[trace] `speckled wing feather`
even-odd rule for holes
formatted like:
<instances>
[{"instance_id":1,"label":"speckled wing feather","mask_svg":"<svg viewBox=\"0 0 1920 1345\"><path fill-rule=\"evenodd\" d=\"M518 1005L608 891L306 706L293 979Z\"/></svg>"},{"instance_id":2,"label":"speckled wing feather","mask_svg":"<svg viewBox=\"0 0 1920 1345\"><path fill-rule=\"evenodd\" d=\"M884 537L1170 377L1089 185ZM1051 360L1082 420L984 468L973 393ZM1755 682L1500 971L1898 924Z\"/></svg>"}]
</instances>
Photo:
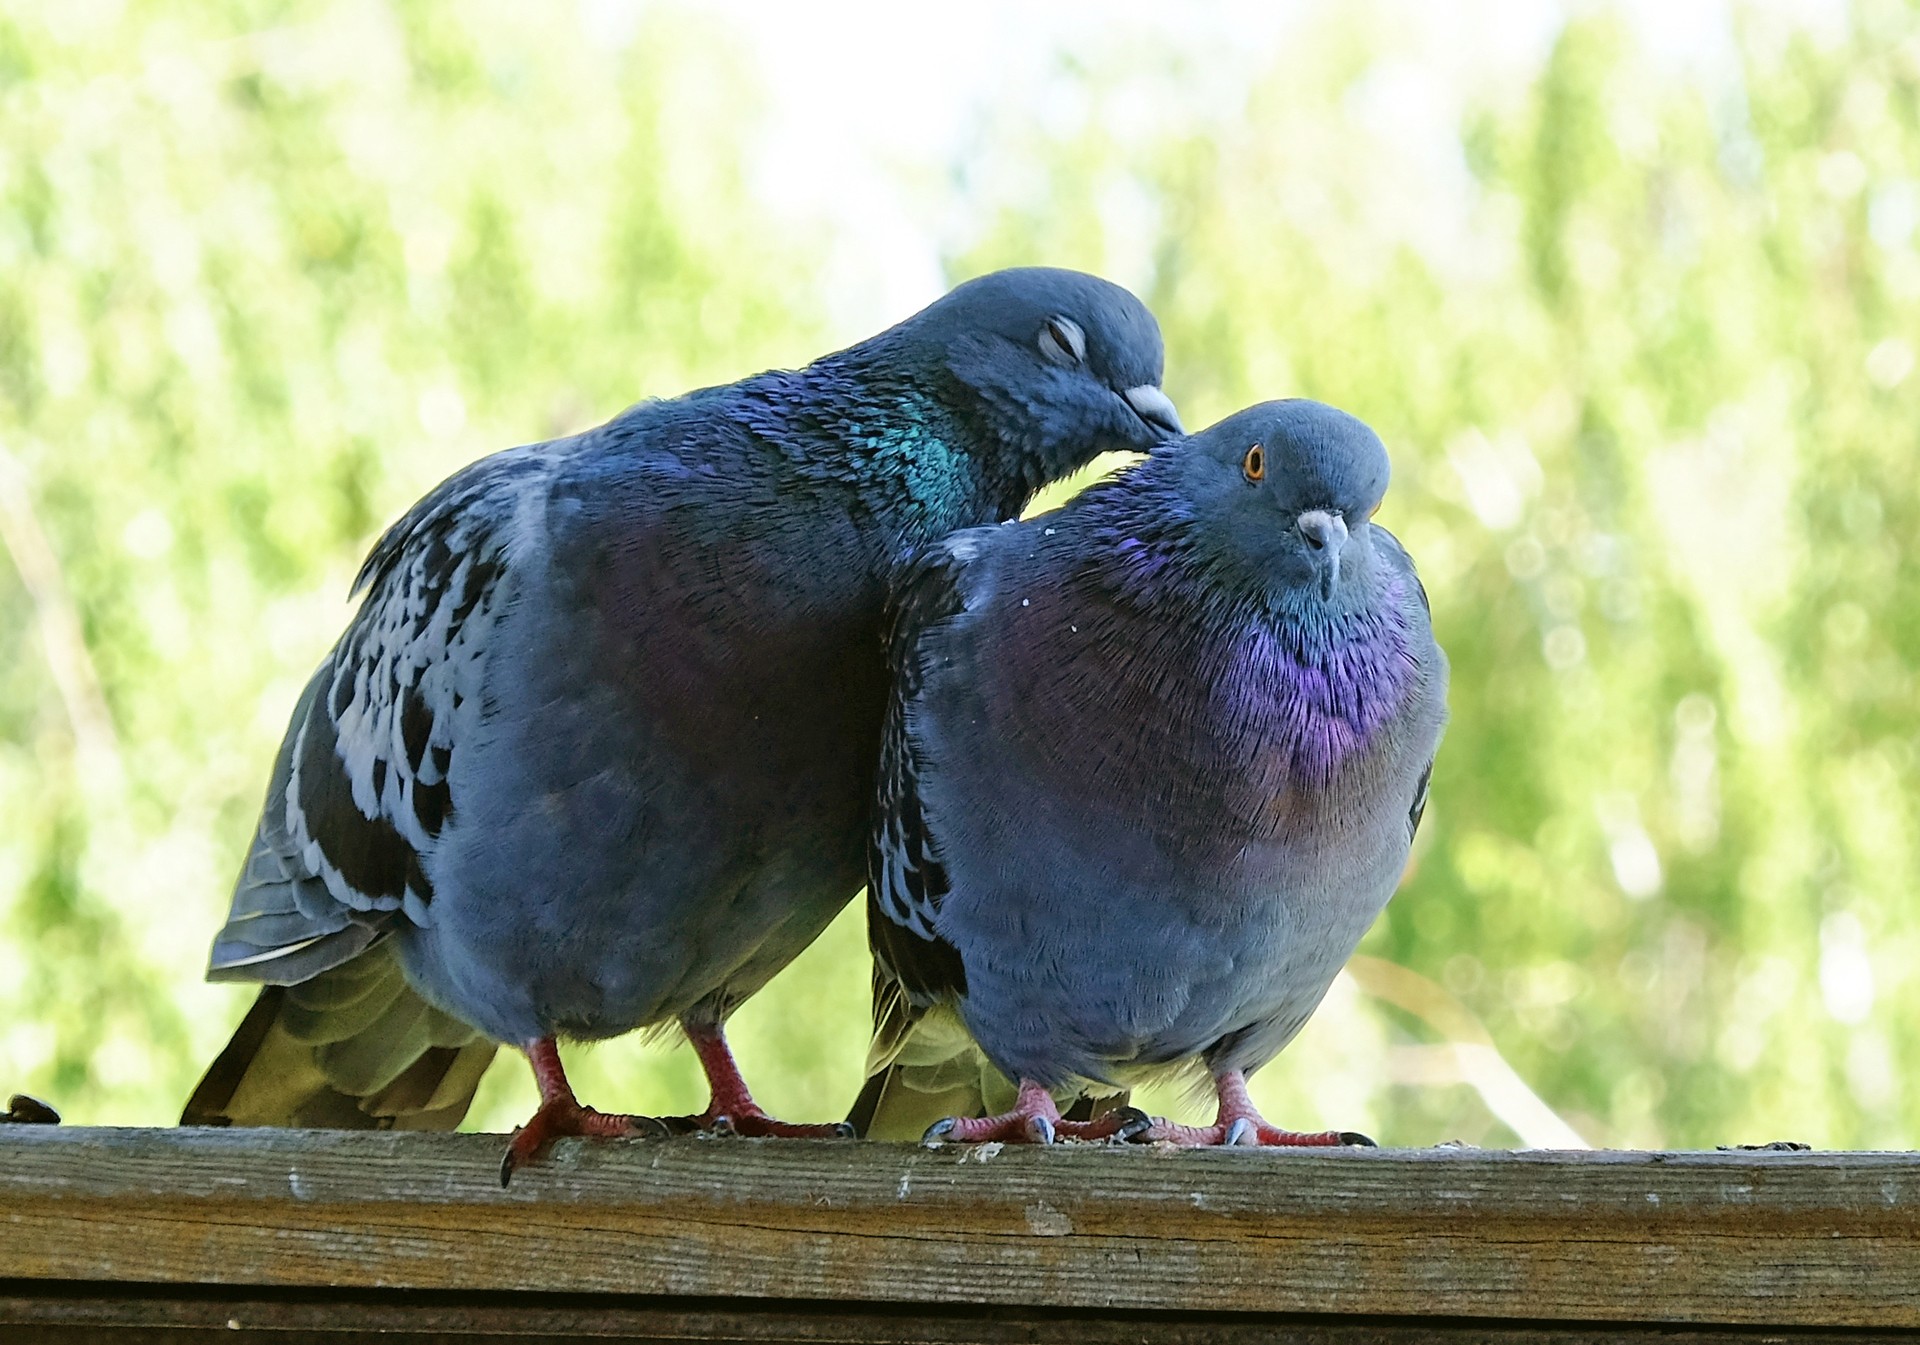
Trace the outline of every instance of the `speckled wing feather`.
<instances>
[{"instance_id":1,"label":"speckled wing feather","mask_svg":"<svg viewBox=\"0 0 1920 1345\"><path fill-rule=\"evenodd\" d=\"M371 553L355 585L367 595L357 617L311 681L296 708L276 766L258 829L236 888L228 922L215 940L209 979L297 984L364 951L401 917L423 920L434 891L423 867L453 807L446 778L463 724L473 719L495 606L514 538L545 459L529 449L490 458L453 477L390 528Z\"/></svg>"},{"instance_id":2,"label":"speckled wing feather","mask_svg":"<svg viewBox=\"0 0 1920 1345\"><path fill-rule=\"evenodd\" d=\"M867 1062L868 1081L848 1117L859 1134L876 1138L915 1138L940 1116L979 1110L996 1071L981 1057L955 1019L944 1033L926 1018L943 997L964 992L965 973L956 950L933 932L933 920L947 891L946 873L925 823L917 786L920 762L912 740L909 717L926 679L926 632L965 610L963 579L986 528L959 532L935 544L902 571L895 584L889 650L892 683L883 731L877 799L868 845L868 930L873 959L873 1038Z\"/></svg>"},{"instance_id":3,"label":"speckled wing feather","mask_svg":"<svg viewBox=\"0 0 1920 1345\"><path fill-rule=\"evenodd\" d=\"M965 974L956 950L934 932L934 921L948 885L946 872L925 821L918 786L921 763L911 732L911 719L926 679L928 660L940 657L936 643L941 627L966 610L965 585L979 580L968 574L969 564L983 551L985 528L960 531L933 546L908 568L897 585L889 652L893 680L883 731L878 797L869 843L869 935L879 974L902 987L901 1004L880 1022L877 1017L895 997L876 985L877 1051L891 1021L907 1027L913 1008L965 991Z\"/></svg>"}]
</instances>

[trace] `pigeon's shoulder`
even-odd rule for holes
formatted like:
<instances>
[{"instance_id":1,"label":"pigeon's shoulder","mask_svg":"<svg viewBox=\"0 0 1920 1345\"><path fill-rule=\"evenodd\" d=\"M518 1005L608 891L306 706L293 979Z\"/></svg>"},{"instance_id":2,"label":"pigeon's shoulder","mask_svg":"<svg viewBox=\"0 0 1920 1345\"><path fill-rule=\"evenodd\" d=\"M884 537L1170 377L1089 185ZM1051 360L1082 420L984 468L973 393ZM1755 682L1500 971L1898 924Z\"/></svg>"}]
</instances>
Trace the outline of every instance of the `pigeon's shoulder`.
<instances>
[{"instance_id":1,"label":"pigeon's shoulder","mask_svg":"<svg viewBox=\"0 0 1920 1345\"><path fill-rule=\"evenodd\" d=\"M564 446L537 445L493 455L453 475L398 519L377 542L355 581L362 607L313 678L293 714L227 926L216 941L211 972L217 977L289 982L303 979L356 953L400 916L425 924L434 892L427 864L456 805L448 778L453 760L477 716L488 650L517 573L543 551L544 489Z\"/></svg>"},{"instance_id":2,"label":"pigeon's shoulder","mask_svg":"<svg viewBox=\"0 0 1920 1345\"><path fill-rule=\"evenodd\" d=\"M1430 641L1431 602L1411 555L1397 536L1378 523L1371 523L1370 527L1375 537L1376 549L1390 573L1404 581L1411 596L1416 600L1421 622L1428 627L1426 634Z\"/></svg>"},{"instance_id":3,"label":"pigeon's shoulder","mask_svg":"<svg viewBox=\"0 0 1920 1345\"><path fill-rule=\"evenodd\" d=\"M569 458L576 442L565 440L524 446L489 455L454 473L413 505L383 533L368 554L356 576L352 591L370 595L355 623L364 621L377 598L394 593L397 585L419 591L442 586L449 575L448 563L479 550L506 549L516 529L532 525L536 516L527 506L560 464Z\"/></svg>"}]
</instances>

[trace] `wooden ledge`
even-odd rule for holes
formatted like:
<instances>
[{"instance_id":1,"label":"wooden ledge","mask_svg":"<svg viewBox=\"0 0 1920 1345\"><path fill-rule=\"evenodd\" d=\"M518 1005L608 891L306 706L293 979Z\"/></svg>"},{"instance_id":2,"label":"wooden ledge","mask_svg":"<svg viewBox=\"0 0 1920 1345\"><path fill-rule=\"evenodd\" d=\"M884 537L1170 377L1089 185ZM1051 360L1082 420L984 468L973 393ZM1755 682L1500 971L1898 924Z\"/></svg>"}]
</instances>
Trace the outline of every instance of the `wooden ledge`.
<instances>
[{"instance_id":1,"label":"wooden ledge","mask_svg":"<svg viewBox=\"0 0 1920 1345\"><path fill-rule=\"evenodd\" d=\"M814 1301L938 1316L940 1305L983 1305L1019 1314L1306 1314L1460 1321L1920 1328L1920 1155L1883 1153L1517 1153L1471 1150L1258 1152L1062 1146L1047 1150L748 1140L564 1143L501 1190L499 1136L340 1132L137 1130L0 1126L0 1280L0 1321L28 1319L23 1303L136 1284L145 1295L336 1295L374 1303L383 1290L429 1290L458 1296L641 1296L752 1311L755 1303Z\"/></svg>"}]
</instances>

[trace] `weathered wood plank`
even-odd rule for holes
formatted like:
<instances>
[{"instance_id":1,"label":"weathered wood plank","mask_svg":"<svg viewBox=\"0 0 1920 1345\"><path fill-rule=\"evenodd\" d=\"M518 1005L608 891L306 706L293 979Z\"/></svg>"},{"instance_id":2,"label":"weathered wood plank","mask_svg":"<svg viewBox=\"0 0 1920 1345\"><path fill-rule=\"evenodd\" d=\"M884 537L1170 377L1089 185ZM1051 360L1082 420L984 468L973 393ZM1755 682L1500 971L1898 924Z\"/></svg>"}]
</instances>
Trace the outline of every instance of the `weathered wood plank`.
<instances>
[{"instance_id":1,"label":"weathered wood plank","mask_svg":"<svg viewBox=\"0 0 1920 1345\"><path fill-rule=\"evenodd\" d=\"M30 1281L625 1294L1135 1312L1369 1314L1426 1319L1920 1327L1920 1156L1905 1154L1520 1154L1475 1151L1191 1152L1083 1147L1005 1150L731 1140L562 1145L503 1192L497 1185L498 1137L246 1131L131 1131L10 1127L0 1132L0 1277Z\"/></svg>"}]
</instances>

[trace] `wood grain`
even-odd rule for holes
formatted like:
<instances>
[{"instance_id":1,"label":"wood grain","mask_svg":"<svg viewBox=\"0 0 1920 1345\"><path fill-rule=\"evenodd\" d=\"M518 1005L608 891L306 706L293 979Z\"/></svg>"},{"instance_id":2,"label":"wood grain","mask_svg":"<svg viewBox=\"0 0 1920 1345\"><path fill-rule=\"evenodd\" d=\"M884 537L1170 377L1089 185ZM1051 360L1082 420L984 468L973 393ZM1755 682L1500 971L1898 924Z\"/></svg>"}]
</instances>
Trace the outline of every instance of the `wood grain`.
<instances>
[{"instance_id":1,"label":"wood grain","mask_svg":"<svg viewBox=\"0 0 1920 1345\"><path fill-rule=\"evenodd\" d=\"M499 1137L273 1131L103 1130L10 1127L0 1130L0 1278L21 1282L425 1290L853 1302L880 1305L991 1305L1020 1310L1361 1315L1432 1319L1881 1328L1920 1326L1920 1155L1860 1153L1547 1154L1470 1151L1203 1152L1071 1146L1040 1150L720 1139L562 1145L503 1192L497 1184Z\"/></svg>"}]
</instances>

